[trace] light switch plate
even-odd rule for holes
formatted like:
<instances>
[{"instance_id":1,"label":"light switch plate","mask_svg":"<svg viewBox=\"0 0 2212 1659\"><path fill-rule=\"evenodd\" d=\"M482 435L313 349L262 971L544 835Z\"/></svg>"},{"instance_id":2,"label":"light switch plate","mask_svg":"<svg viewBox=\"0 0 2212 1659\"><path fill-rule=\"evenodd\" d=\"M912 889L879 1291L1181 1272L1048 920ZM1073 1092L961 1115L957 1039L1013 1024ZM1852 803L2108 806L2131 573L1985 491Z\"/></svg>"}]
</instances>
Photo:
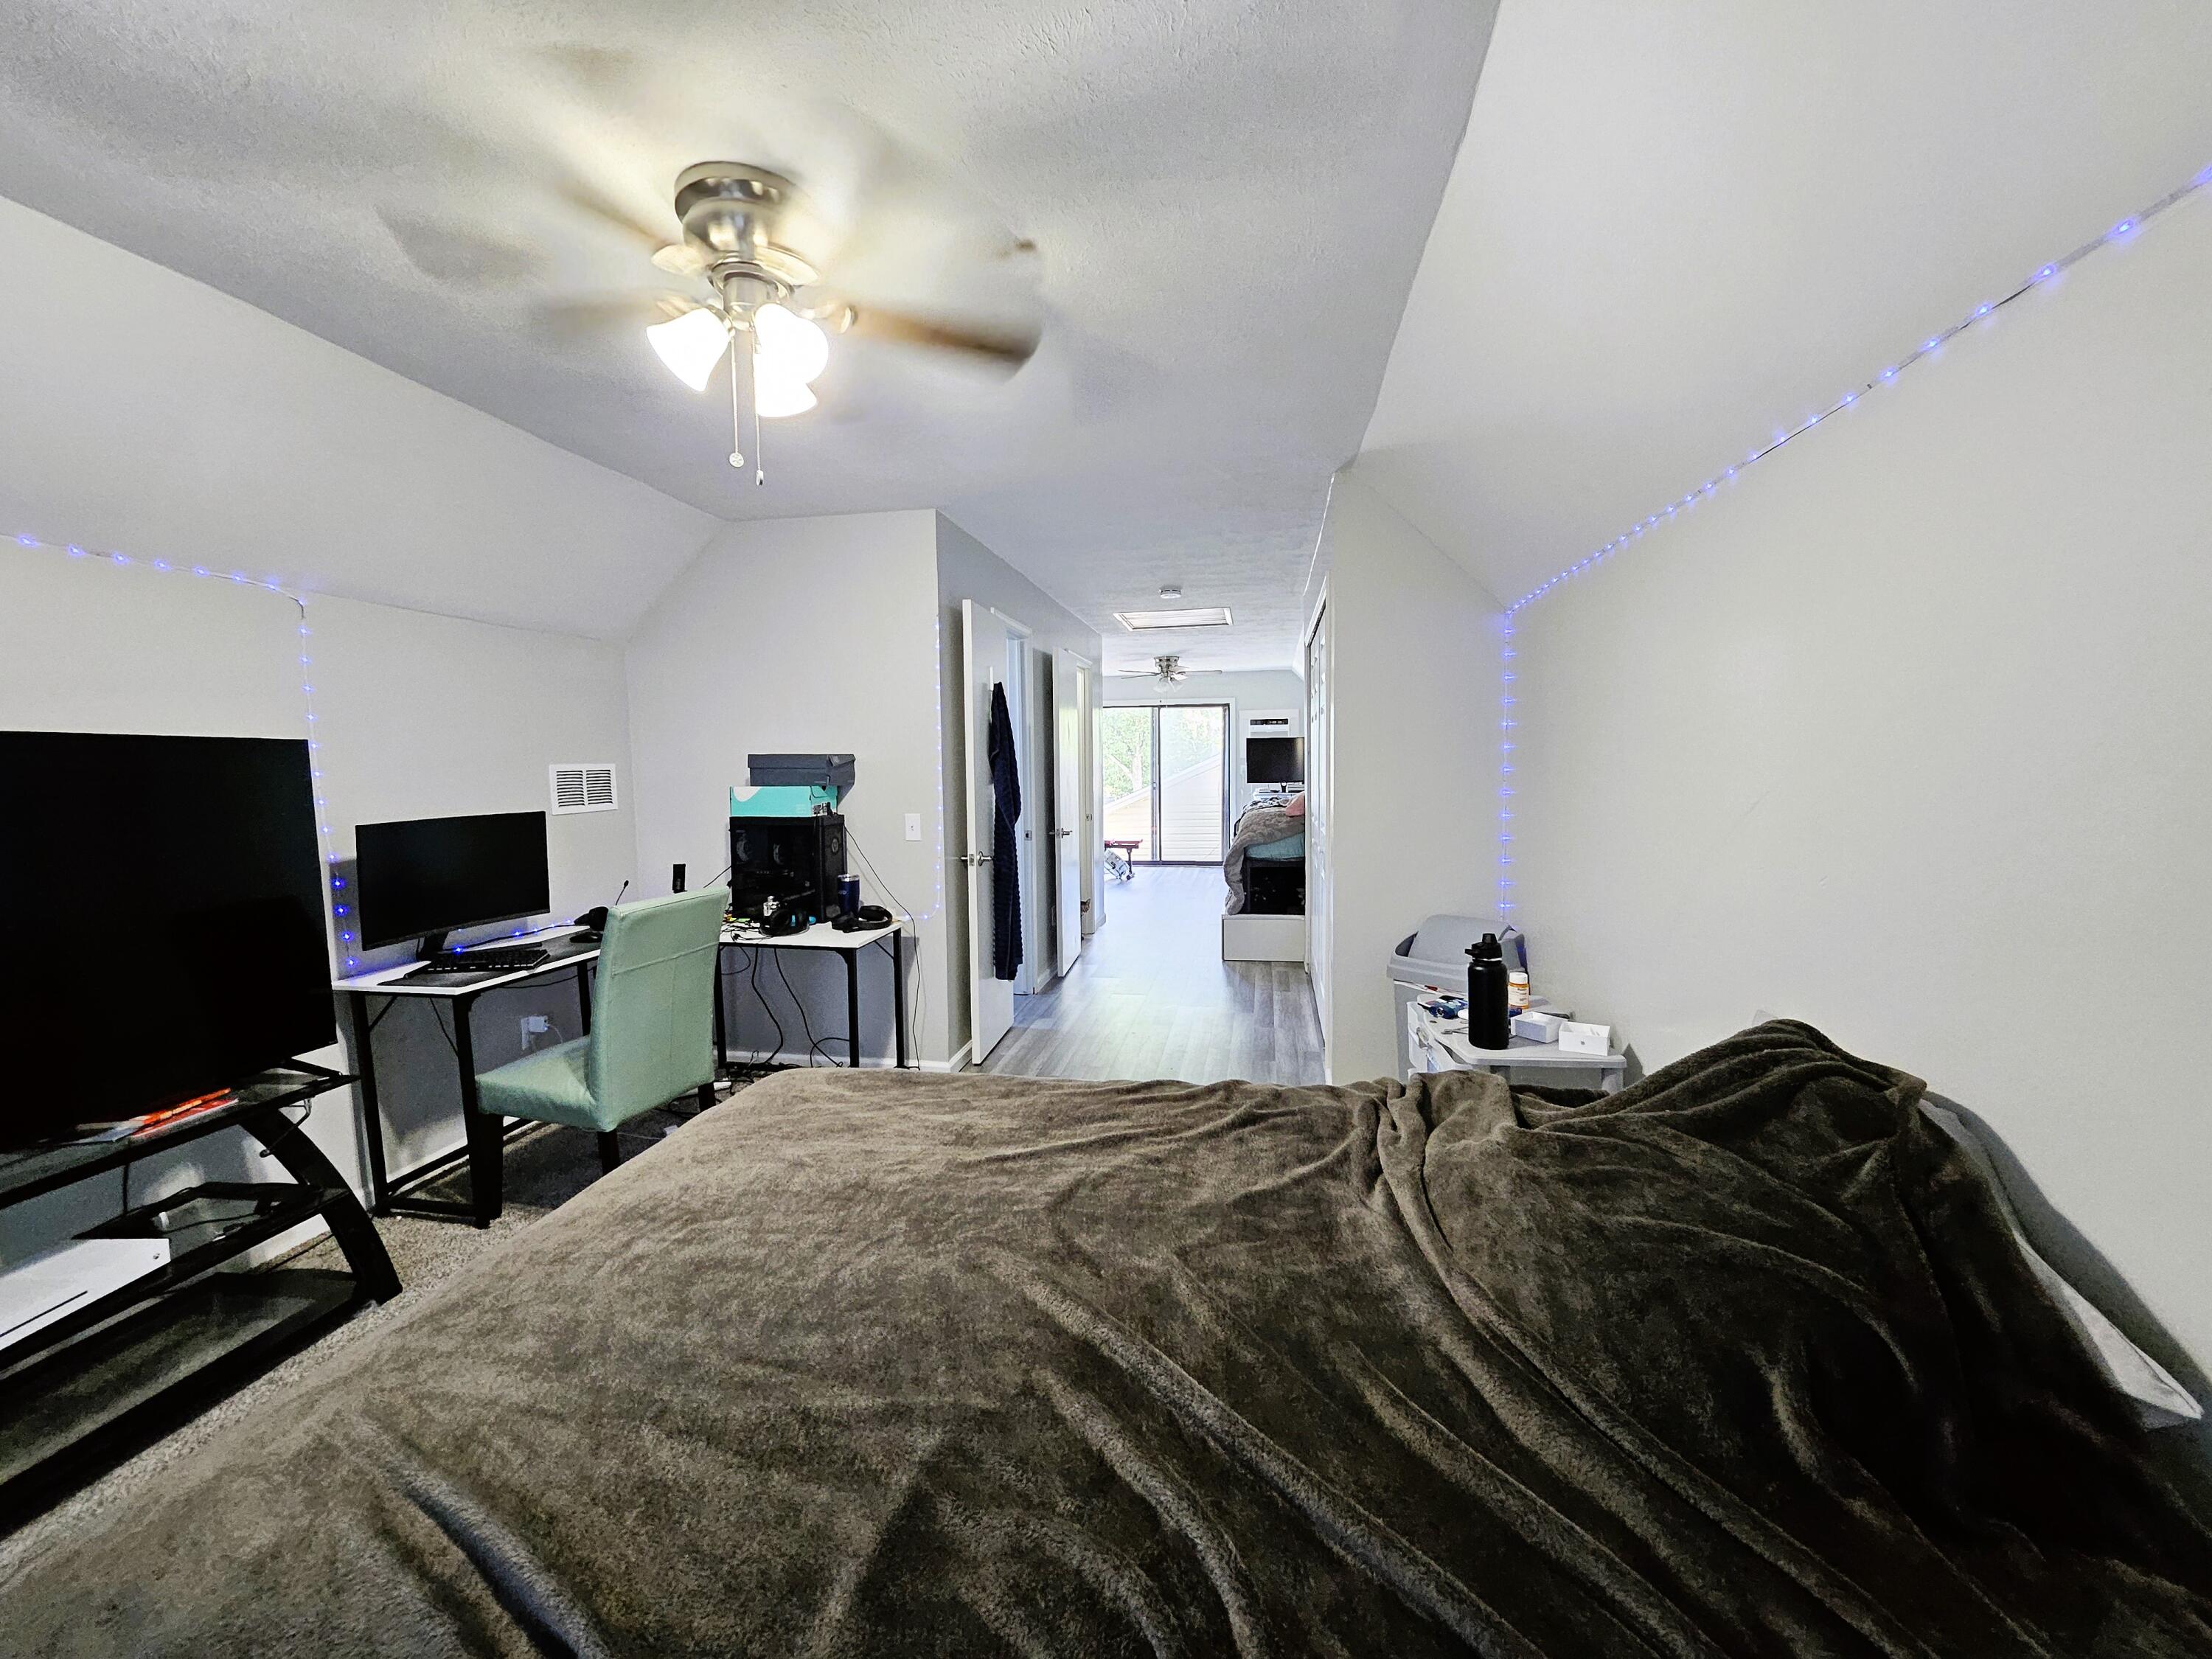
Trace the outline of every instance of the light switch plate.
<instances>
[{"instance_id":1,"label":"light switch plate","mask_svg":"<svg viewBox=\"0 0 2212 1659\"><path fill-rule=\"evenodd\" d=\"M904 816L905 840L910 842L919 842L921 837L921 814L911 811Z\"/></svg>"}]
</instances>

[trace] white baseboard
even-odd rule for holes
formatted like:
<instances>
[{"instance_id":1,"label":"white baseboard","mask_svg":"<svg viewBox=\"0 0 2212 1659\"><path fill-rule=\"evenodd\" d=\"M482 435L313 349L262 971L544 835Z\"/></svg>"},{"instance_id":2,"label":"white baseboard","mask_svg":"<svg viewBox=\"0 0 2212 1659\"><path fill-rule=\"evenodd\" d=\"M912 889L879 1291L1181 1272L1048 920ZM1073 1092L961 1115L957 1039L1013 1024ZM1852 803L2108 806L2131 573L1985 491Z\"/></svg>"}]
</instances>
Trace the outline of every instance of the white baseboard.
<instances>
[{"instance_id":1,"label":"white baseboard","mask_svg":"<svg viewBox=\"0 0 2212 1659\"><path fill-rule=\"evenodd\" d=\"M763 1055L756 1061L751 1051L726 1054L726 1063L740 1066L755 1064L815 1069L848 1069L841 1059L832 1064L804 1050L793 1051L786 1049ZM950 1062L923 1059L910 1062L908 1068L939 1073L957 1071L965 1066L969 1045L963 1045ZM862 1055L860 1069L896 1069L891 1055Z\"/></svg>"}]
</instances>

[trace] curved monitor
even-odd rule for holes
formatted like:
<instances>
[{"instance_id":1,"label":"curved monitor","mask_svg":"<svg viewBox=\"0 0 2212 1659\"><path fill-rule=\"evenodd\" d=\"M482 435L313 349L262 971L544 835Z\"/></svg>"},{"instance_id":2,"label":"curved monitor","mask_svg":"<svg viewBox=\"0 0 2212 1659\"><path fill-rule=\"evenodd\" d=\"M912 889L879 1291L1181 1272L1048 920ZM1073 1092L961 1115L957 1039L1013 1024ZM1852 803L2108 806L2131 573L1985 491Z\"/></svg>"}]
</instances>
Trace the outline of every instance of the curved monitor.
<instances>
[{"instance_id":1,"label":"curved monitor","mask_svg":"<svg viewBox=\"0 0 2212 1659\"><path fill-rule=\"evenodd\" d=\"M418 938L435 939L449 930L540 915L550 909L546 813L539 811L442 817L357 825L356 898L362 943L371 948Z\"/></svg>"}]
</instances>

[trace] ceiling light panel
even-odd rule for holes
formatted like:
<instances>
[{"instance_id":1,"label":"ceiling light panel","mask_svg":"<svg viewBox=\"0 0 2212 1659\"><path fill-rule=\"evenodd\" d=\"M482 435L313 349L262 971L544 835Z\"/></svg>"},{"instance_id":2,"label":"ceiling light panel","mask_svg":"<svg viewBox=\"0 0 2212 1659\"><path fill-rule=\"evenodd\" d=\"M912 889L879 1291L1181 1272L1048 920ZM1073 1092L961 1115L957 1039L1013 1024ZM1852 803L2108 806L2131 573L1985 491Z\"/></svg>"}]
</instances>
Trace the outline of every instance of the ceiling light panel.
<instances>
[{"instance_id":1,"label":"ceiling light panel","mask_svg":"<svg viewBox=\"0 0 2212 1659\"><path fill-rule=\"evenodd\" d=\"M1226 627L1231 624L1231 614L1226 607L1200 607L1179 609L1137 611L1113 613L1116 621L1130 631L1197 628Z\"/></svg>"}]
</instances>

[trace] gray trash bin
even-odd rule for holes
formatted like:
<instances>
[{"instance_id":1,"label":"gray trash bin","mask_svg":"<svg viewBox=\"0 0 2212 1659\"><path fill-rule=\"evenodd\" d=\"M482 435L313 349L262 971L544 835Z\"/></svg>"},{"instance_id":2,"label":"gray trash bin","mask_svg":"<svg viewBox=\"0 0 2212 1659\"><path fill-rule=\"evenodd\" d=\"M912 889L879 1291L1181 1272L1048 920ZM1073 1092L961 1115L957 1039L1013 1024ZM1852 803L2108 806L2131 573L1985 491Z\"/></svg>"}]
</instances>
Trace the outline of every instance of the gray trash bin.
<instances>
[{"instance_id":1,"label":"gray trash bin","mask_svg":"<svg viewBox=\"0 0 2212 1659\"><path fill-rule=\"evenodd\" d=\"M1433 986L1455 995L1466 995L1468 964L1468 950L1486 933L1504 934L1504 929L1495 918L1438 915L1428 917L1415 933L1401 940L1391 959L1389 971L1393 990L1393 1015L1398 1078L1405 1078L1411 1060L1406 1010L1425 988ZM1517 970L1522 964L1516 956L1507 965Z\"/></svg>"}]
</instances>

